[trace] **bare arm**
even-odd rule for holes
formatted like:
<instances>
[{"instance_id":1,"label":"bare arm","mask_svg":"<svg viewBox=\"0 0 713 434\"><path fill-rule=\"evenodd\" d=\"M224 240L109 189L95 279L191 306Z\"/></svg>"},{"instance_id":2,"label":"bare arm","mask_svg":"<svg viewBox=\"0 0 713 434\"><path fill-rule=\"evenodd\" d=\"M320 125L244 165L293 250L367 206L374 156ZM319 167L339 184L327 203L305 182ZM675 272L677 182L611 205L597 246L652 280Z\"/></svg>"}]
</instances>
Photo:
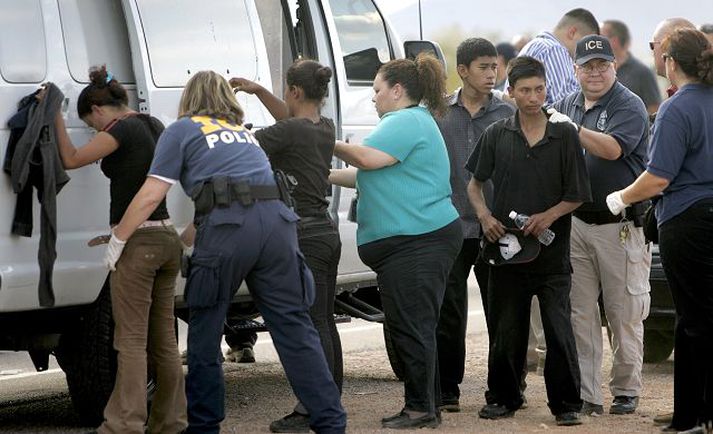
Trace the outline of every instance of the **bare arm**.
<instances>
[{"instance_id":1,"label":"bare arm","mask_svg":"<svg viewBox=\"0 0 713 434\"><path fill-rule=\"evenodd\" d=\"M564 215L570 213L580 206L583 202L577 202L561 201L556 205L543 212L531 215L524 227L524 234L528 235L531 233L538 236L552 225L552 223Z\"/></svg>"},{"instance_id":2,"label":"bare arm","mask_svg":"<svg viewBox=\"0 0 713 434\"><path fill-rule=\"evenodd\" d=\"M399 162L396 158L382 151L366 146L358 144L352 144L341 141L337 141L335 146L334 155L351 165L360 169L371 170L379 169L393 165Z\"/></svg>"},{"instance_id":3,"label":"bare arm","mask_svg":"<svg viewBox=\"0 0 713 434\"><path fill-rule=\"evenodd\" d=\"M349 168L341 169L330 169L329 182L335 185L338 185L343 187L354 188L356 187L356 178L357 170L354 166Z\"/></svg>"},{"instance_id":4,"label":"bare arm","mask_svg":"<svg viewBox=\"0 0 713 434\"><path fill-rule=\"evenodd\" d=\"M183 244L188 247L192 247L195 241L196 229L194 224L190 223L184 230L180 235L180 238Z\"/></svg>"},{"instance_id":5,"label":"bare arm","mask_svg":"<svg viewBox=\"0 0 713 434\"><path fill-rule=\"evenodd\" d=\"M477 217L480 223L485 236L490 242L495 242L505 234L505 226L492 216L491 212L487 206L483 193L483 183L472 177L467 187L468 197L476 212Z\"/></svg>"},{"instance_id":6,"label":"bare arm","mask_svg":"<svg viewBox=\"0 0 713 434\"><path fill-rule=\"evenodd\" d=\"M616 139L609 135L582 127L579 133L580 142L586 151L598 157L608 160L617 160L622 154L622 149Z\"/></svg>"},{"instance_id":7,"label":"bare arm","mask_svg":"<svg viewBox=\"0 0 713 434\"><path fill-rule=\"evenodd\" d=\"M130 238L139 226L148 219L165 197L172 184L149 176L133 199L118 225L113 230L113 234L120 240L126 241Z\"/></svg>"},{"instance_id":8,"label":"bare arm","mask_svg":"<svg viewBox=\"0 0 713 434\"><path fill-rule=\"evenodd\" d=\"M625 204L630 204L650 198L657 195L667 188L670 182L666 179L652 174L645 170L631 185L622 190L622 199Z\"/></svg>"},{"instance_id":9,"label":"bare arm","mask_svg":"<svg viewBox=\"0 0 713 434\"><path fill-rule=\"evenodd\" d=\"M259 84L244 78L237 77L230 79L230 86L240 91L256 95L261 102L268 110L275 120L281 120L289 118L289 115L286 103Z\"/></svg>"},{"instance_id":10,"label":"bare arm","mask_svg":"<svg viewBox=\"0 0 713 434\"><path fill-rule=\"evenodd\" d=\"M55 116L55 125L58 149L64 169L72 169L79 168L97 161L103 158L117 150L119 145L115 138L106 132L100 132L93 137L87 144L79 148L75 148L67 132L65 123L60 112Z\"/></svg>"}]
</instances>

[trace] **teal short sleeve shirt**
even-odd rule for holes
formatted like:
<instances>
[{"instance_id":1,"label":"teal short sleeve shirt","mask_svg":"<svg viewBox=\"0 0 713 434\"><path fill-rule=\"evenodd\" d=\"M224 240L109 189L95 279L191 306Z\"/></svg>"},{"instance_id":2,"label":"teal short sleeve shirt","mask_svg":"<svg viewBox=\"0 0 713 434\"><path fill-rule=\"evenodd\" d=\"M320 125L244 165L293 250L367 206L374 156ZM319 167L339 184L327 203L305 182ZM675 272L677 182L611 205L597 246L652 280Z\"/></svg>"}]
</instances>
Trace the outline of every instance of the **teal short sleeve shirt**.
<instances>
[{"instance_id":1,"label":"teal short sleeve shirt","mask_svg":"<svg viewBox=\"0 0 713 434\"><path fill-rule=\"evenodd\" d=\"M357 184L359 191L357 244L361 245L389 237L401 235L420 235L442 228L459 217L451 201L450 168L446 147L437 124L427 109L420 107L410 107L385 114L374 130L364 140L364 145L383 151L399 161L394 165L374 170L360 169L357 173Z\"/></svg>"}]
</instances>

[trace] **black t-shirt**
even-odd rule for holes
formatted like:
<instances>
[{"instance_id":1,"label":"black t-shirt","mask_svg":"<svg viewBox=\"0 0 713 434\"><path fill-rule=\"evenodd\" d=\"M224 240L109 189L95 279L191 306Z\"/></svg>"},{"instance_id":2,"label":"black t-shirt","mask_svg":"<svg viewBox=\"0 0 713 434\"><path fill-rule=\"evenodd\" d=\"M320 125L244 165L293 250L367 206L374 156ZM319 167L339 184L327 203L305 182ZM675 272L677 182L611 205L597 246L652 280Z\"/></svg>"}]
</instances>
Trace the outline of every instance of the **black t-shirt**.
<instances>
[{"instance_id":1,"label":"black t-shirt","mask_svg":"<svg viewBox=\"0 0 713 434\"><path fill-rule=\"evenodd\" d=\"M298 183L293 193L296 204L296 213L302 217L315 216L325 216L329 202L326 198L330 186L328 179L335 143L335 129L333 121L322 116L319 122L315 123L308 119L302 118L291 118L279 121L273 125L255 132L255 136L263 149L269 157L273 169L280 170L295 177Z\"/></svg>"},{"instance_id":2,"label":"black t-shirt","mask_svg":"<svg viewBox=\"0 0 713 434\"><path fill-rule=\"evenodd\" d=\"M118 224L130 203L145 181L150 166L152 161L157 140L164 128L163 124L158 119L142 114L125 116L105 131L119 143L117 150L102 159L101 170L110 180L110 225ZM165 198L147 220L160 220L169 218Z\"/></svg>"},{"instance_id":3,"label":"black t-shirt","mask_svg":"<svg viewBox=\"0 0 713 434\"><path fill-rule=\"evenodd\" d=\"M520 126L517 112L513 117L493 123L482 135L466 167L480 183L491 179L494 185L494 203L491 211L493 216L507 227L516 227L508 215L511 210L528 215L543 212L562 201L583 202L591 200L589 180L583 154L576 129L565 123L547 123L544 138L533 147L529 146ZM570 241L571 215L567 214L554 222L550 228L555 234L555 240L548 246L541 245L541 251L537 259L529 263L509 266L521 271L539 273L570 273Z\"/></svg>"}]
</instances>

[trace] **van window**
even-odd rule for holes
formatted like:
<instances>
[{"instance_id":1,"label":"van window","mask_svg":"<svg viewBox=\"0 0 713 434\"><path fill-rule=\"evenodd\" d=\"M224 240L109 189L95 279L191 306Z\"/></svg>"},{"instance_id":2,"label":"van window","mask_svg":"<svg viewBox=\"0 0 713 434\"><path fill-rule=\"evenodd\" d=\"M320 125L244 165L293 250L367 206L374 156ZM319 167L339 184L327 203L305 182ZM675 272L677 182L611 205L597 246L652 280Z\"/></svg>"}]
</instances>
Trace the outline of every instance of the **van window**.
<instances>
[{"instance_id":1,"label":"van window","mask_svg":"<svg viewBox=\"0 0 713 434\"><path fill-rule=\"evenodd\" d=\"M41 9L39 0L3 0L0 16L0 73L6 81L14 83L38 83L44 81L47 71L45 36Z\"/></svg>"},{"instance_id":2,"label":"van window","mask_svg":"<svg viewBox=\"0 0 713 434\"><path fill-rule=\"evenodd\" d=\"M350 1L332 0L330 2L340 44L343 52L347 78L352 83L370 85L379 67L393 58L384 21L382 17L371 0L354 0Z\"/></svg>"},{"instance_id":3,"label":"van window","mask_svg":"<svg viewBox=\"0 0 713 434\"><path fill-rule=\"evenodd\" d=\"M66 55L70 73L74 80L81 83L88 83L88 71L90 67L105 64L109 72L118 80L123 83L135 83L132 67L128 36L124 15L120 0L58 0L60 16L65 45Z\"/></svg>"},{"instance_id":4,"label":"van window","mask_svg":"<svg viewBox=\"0 0 713 434\"><path fill-rule=\"evenodd\" d=\"M156 87L182 87L195 72L208 69L213 70L225 76L241 76L253 80L257 79L257 54L250 21L251 17L244 1L226 0L211 2L211 10L207 11L204 2L193 0L138 0L137 3L147 45L153 81Z\"/></svg>"}]
</instances>

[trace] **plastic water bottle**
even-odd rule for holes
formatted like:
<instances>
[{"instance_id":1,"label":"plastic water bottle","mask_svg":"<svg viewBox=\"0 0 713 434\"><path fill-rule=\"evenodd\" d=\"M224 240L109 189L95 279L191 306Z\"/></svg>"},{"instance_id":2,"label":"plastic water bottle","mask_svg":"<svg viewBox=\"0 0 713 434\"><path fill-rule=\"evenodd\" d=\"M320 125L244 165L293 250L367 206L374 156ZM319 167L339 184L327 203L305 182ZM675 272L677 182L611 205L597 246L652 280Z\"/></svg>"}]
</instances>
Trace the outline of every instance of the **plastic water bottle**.
<instances>
[{"instance_id":1,"label":"plastic water bottle","mask_svg":"<svg viewBox=\"0 0 713 434\"><path fill-rule=\"evenodd\" d=\"M518 228L523 229L525 225L529 219L529 216L523 214L519 214L514 210L509 213L509 217L513 220ZM546 229L538 236L538 240L544 245L547 246L551 244L555 237L555 233L550 229Z\"/></svg>"}]
</instances>

